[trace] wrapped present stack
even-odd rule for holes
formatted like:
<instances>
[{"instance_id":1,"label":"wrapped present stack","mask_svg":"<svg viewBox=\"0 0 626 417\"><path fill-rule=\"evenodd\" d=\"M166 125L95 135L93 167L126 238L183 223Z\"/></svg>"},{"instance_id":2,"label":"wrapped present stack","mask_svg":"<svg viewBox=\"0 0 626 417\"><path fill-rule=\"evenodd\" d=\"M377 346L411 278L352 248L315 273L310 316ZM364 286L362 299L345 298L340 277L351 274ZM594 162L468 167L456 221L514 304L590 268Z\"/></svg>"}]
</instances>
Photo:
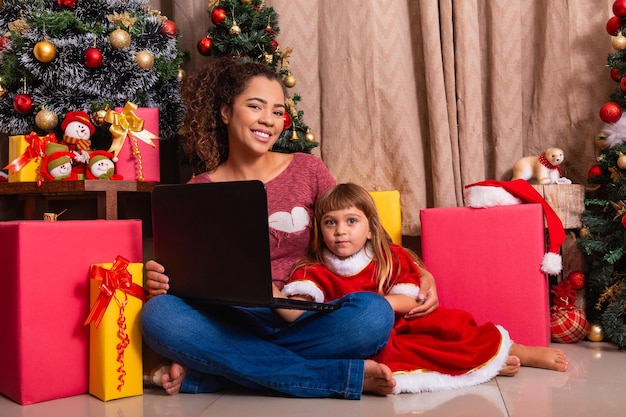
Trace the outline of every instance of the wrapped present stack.
<instances>
[{"instance_id":1,"label":"wrapped present stack","mask_svg":"<svg viewBox=\"0 0 626 417\"><path fill-rule=\"evenodd\" d=\"M142 304L142 225L140 220L102 220L38 221L0 221L0 240L5 244L0 256L3 272L0 276L0 332L8 343L0 343L0 365L4 373L0 381L0 392L20 404L29 404L81 394L90 393L103 400L139 395L142 391L141 346L138 317ZM54 375L63 375L63 383L59 384L49 378ZM50 242L67 242L66 247L51 247ZM92 244L71 245L77 238Z\"/></svg>"}]
</instances>

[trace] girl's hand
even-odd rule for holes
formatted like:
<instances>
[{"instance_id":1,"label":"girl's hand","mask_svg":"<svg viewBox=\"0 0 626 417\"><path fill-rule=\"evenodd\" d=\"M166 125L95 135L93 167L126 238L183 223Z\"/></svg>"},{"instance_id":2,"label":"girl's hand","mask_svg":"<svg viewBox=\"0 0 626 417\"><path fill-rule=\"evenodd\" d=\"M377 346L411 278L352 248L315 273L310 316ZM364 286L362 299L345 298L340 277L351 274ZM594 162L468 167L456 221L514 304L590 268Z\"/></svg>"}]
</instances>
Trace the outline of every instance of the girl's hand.
<instances>
[{"instance_id":1,"label":"girl's hand","mask_svg":"<svg viewBox=\"0 0 626 417\"><path fill-rule=\"evenodd\" d=\"M146 282L147 289L149 294L148 298L150 298L157 295L166 294L169 287L169 277L164 274L165 268L160 264L153 260L149 260L145 265L147 281Z\"/></svg>"},{"instance_id":2,"label":"girl's hand","mask_svg":"<svg viewBox=\"0 0 626 417\"><path fill-rule=\"evenodd\" d=\"M417 299L419 305L408 312L404 317L409 320L425 316L431 313L438 308L439 304L436 286L434 278L430 272L419 266L420 276L420 292Z\"/></svg>"}]
</instances>

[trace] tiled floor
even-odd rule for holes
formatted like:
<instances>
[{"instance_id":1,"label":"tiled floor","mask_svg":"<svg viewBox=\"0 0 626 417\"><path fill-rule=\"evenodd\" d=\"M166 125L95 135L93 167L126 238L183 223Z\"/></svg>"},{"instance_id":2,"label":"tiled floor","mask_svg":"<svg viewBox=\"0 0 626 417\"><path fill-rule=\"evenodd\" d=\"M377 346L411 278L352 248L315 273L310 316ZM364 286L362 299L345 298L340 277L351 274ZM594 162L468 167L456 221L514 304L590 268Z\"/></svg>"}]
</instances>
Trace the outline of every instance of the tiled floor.
<instances>
[{"instance_id":1,"label":"tiled floor","mask_svg":"<svg viewBox=\"0 0 626 417\"><path fill-rule=\"evenodd\" d=\"M414 416L465 417L626 417L626 353L607 343L582 342L574 345L555 345L567 351L570 364L569 372L561 373L524 367L518 376L511 378L498 377L488 383L467 389L434 393L382 397L366 396L360 401L329 399L300 399L260 396L247 392L166 396L159 390L148 389L143 396L104 402L88 395L84 395L25 406L21 406L0 395L0 416L5 417L205 417L213 416L228 417L254 416L259 417L331 417L338 416L361 417ZM42 376L54 383L63 383L61 375Z\"/></svg>"}]
</instances>

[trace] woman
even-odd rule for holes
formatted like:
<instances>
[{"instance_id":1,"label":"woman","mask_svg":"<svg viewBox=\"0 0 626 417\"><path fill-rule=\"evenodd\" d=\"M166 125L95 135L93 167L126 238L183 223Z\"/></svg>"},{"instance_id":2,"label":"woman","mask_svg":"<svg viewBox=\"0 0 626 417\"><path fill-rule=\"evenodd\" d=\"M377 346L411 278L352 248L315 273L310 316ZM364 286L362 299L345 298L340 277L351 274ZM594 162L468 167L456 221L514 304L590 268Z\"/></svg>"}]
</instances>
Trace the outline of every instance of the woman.
<instances>
[{"instance_id":1,"label":"woman","mask_svg":"<svg viewBox=\"0 0 626 417\"><path fill-rule=\"evenodd\" d=\"M384 298L376 294L356 293L337 301L342 307L331 313L306 312L295 323L287 323L268 308L237 308L216 306L200 310L167 293L168 285L166 266L149 260L146 264L148 290L151 297L142 310L142 330L145 342L158 353L173 361L156 371L154 381L170 394L181 392L212 392L231 386L269 389L297 397L336 397L358 400L363 392L385 395L393 392L395 383L387 366L368 360L385 345L393 324L393 312ZM218 59L186 81L183 93L188 105L186 151L200 159L206 172L193 178L190 182L214 182L258 179L266 184L270 222L272 268L275 294L279 295L294 262L305 255L310 243L315 199L334 184L334 179L320 160L312 155L275 153L270 151L283 129L285 106L285 90L276 73L264 65L252 63L239 64L229 59ZM434 295L424 307L424 312L437 304L435 285L426 287Z\"/></svg>"}]
</instances>

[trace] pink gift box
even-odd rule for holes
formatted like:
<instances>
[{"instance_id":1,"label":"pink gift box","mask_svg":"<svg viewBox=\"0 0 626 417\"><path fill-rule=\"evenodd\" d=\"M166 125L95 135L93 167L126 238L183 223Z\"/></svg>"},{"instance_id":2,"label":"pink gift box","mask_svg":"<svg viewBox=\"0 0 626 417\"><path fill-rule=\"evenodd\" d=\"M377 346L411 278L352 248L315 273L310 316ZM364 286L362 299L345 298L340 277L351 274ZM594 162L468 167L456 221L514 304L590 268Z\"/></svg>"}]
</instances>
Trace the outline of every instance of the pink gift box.
<instances>
[{"instance_id":1,"label":"pink gift box","mask_svg":"<svg viewBox=\"0 0 626 417\"><path fill-rule=\"evenodd\" d=\"M152 140L154 147L139 139L136 141L140 152L141 160L133 153L133 144L131 138L127 137L117 157L116 168L116 173L122 175L124 180L139 180L139 171L143 173L143 181L152 182L160 182L160 144L158 139ZM159 112L158 108L146 108L140 107L135 110L136 116L144 120L144 129L159 137ZM120 113L123 109L118 106L114 111Z\"/></svg>"},{"instance_id":2,"label":"pink gift box","mask_svg":"<svg viewBox=\"0 0 626 417\"><path fill-rule=\"evenodd\" d=\"M115 260L118 255L126 257L130 262L142 262L142 233L140 220L102 220L84 221L18 221L0 222L0 241L4 243L0 255L1 272L0 277L0 331L3 341L0 345L0 368L3 374L0 380L0 393L23 405L81 394L88 393L88 356L89 327L83 324L89 312L89 265Z\"/></svg>"},{"instance_id":3,"label":"pink gift box","mask_svg":"<svg viewBox=\"0 0 626 417\"><path fill-rule=\"evenodd\" d=\"M427 269L432 273L436 281L440 304L448 308L457 308L470 312L478 323L493 322L506 328L515 342L534 346L548 346L550 339L549 316L549 296L547 276L539 269L546 250L545 244L543 211L540 203L486 208L471 208L467 207L422 209L420 213L422 228L422 257Z\"/></svg>"}]
</instances>

